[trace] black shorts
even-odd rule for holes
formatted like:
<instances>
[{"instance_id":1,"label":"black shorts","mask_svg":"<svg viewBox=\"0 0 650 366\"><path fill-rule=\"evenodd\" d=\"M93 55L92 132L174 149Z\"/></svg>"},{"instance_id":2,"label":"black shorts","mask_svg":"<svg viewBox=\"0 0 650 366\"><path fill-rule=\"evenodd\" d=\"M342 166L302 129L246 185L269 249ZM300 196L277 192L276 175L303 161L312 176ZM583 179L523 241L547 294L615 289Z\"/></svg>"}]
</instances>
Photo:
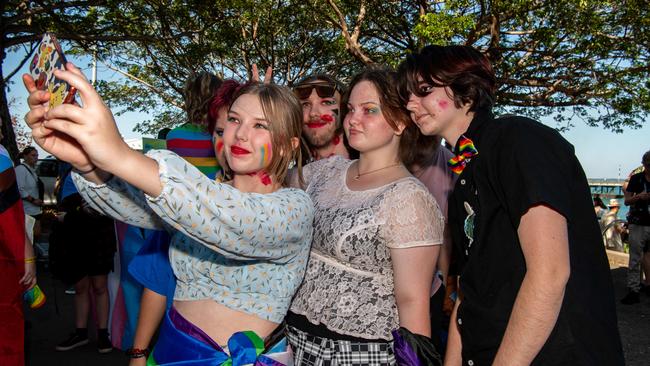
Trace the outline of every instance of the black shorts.
<instances>
[{"instance_id":1,"label":"black shorts","mask_svg":"<svg viewBox=\"0 0 650 366\"><path fill-rule=\"evenodd\" d=\"M50 235L50 264L53 275L67 284L73 284L87 276L94 276L105 275L113 270L113 259L116 252L116 240L113 220L103 216L91 215L79 210L74 210L66 214L63 223L56 223Z\"/></svg>"}]
</instances>

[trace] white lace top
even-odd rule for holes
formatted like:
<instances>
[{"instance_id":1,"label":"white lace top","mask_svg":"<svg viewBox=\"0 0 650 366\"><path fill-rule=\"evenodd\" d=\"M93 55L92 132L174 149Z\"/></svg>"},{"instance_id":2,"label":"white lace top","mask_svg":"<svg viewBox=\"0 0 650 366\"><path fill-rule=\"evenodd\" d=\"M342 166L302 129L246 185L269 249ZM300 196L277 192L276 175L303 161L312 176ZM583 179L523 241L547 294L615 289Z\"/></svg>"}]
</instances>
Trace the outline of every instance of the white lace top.
<instances>
[{"instance_id":1,"label":"white lace top","mask_svg":"<svg viewBox=\"0 0 650 366\"><path fill-rule=\"evenodd\" d=\"M346 184L347 170L352 161L336 156L309 164L304 169L306 189L315 206L313 241L306 276L291 305L291 311L304 316L314 324L322 324L336 333L368 339L392 339L391 332L400 326L393 288L393 272L389 249L436 245L441 244L443 239L444 219L439 207L425 186L413 177L404 178L379 188L363 191L351 191Z\"/></svg>"}]
</instances>

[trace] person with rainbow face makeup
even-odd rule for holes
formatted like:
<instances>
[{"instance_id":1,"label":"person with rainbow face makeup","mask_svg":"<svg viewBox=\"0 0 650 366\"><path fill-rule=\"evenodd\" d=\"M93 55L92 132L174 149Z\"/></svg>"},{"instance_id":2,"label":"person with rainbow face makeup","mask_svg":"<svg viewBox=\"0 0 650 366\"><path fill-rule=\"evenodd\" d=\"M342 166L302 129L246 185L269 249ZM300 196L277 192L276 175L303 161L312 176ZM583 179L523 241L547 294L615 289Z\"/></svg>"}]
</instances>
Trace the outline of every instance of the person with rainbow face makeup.
<instances>
[{"instance_id":1,"label":"person with rainbow face makeup","mask_svg":"<svg viewBox=\"0 0 650 366\"><path fill-rule=\"evenodd\" d=\"M296 162L297 176L302 177L300 138L302 120L299 102L288 88L270 84L251 83L237 92L229 109L223 136L225 156L233 178L225 183L215 182L176 154L165 150L153 150L144 155L129 148L120 137L111 112L78 69L68 62L66 71L56 72L57 76L76 87L84 101L84 107L47 109L43 104L49 97L46 92L38 91L31 76L24 75L30 109L25 118L37 143L54 156L71 163L76 170L73 174L75 184L86 200L99 211L134 225L147 228L172 228L170 258L177 282L173 305L165 316L156 345L149 357L148 364L191 363L195 365L223 365L236 364L281 365L288 363L285 343L274 337L283 330L279 326L305 273L312 235L314 210L311 200L303 190L283 186L290 162Z\"/></svg>"},{"instance_id":2,"label":"person with rainbow face makeup","mask_svg":"<svg viewBox=\"0 0 650 366\"><path fill-rule=\"evenodd\" d=\"M234 80L230 79L225 81L217 91L210 105L210 122L208 126L208 131L211 131L213 139L213 145L218 162L222 168L220 174L216 176L217 181L222 181L227 180L230 175L225 155L223 135L228 117L228 110L235 94L243 85Z\"/></svg>"},{"instance_id":3,"label":"person with rainbow face makeup","mask_svg":"<svg viewBox=\"0 0 650 366\"><path fill-rule=\"evenodd\" d=\"M350 153L356 154L347 144L339 115L341 96L343 92L343 88L341 84L330 76L322 74L314 74L306 77L297 82L293 88L294 93L300 100L303 111L303 136L307 144L312 159L317 160L335 155L342 156L346 158L350 158Z\"/></svg>"}]
</instances>

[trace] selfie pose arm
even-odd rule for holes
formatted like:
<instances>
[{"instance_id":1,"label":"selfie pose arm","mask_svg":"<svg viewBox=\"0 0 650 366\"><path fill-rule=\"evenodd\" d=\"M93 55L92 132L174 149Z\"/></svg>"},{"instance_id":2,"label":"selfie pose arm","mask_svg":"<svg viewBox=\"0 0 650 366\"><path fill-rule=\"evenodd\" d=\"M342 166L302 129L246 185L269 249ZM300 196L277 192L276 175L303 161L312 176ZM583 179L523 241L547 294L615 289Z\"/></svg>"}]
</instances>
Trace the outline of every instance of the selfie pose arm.
<instances>
[{"instance_id":1,"label":"selfie pose arm","mask_svg":"<svg viewBox=\"0 0 650 366\"><path fill-rule=\"evenodd\" d=\"M62 160L70 162L78 171L90 173L84 174L85 178L99 183L108 176L101 171L115 175L152 196L156 196L162 191L156 162L136 151L129 148L120 135L111 112L91 85L74 65L70 63L66 64L67 71L56 70L55 75L77 89L84 105L63 104L48 110L49 93L37 90L31 76L26 74L22 77L29 94L28 102L30 109L25 119L32 130L35 141L45 150Z\"/></svg>"},{"instance_id":2,"label":"selfie pose arm","mask_svg":"<svg viewBox=\"0 0 650 366\"><path fill-rule=\"evenodd\" d=\"M313 214L313 204L306 192L296 189L282 189L269 194L249 193L243 192L228 184L217 183L209 179L197 169L171 152L162 150L155 150L147 153L158 162L160 178L163 188L161 194L155 197L148 197L147 201L152 210L175 229L209 247L227 257L245 259L287 260L302 250L301 246L306 236L311 237Z\"/></svg>"}]
</instances>

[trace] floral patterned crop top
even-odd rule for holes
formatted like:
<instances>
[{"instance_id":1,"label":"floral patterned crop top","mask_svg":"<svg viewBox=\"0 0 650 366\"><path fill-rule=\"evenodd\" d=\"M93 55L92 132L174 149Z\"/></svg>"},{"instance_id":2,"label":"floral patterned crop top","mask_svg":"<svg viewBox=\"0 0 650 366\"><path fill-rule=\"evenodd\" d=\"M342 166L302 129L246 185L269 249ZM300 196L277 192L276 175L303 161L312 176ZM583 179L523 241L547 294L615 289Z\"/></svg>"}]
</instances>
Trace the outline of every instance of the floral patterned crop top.
<instances>
[{"instance_id":1,"label":"floral patterned crop top","mask_svg":"<svg viewBox=\"0 0 650 366\"><path fill-rule=\"evenodd\" d=\"M263 319L278 323L285 317L292 297L303 279L312 239L313 205L308 195L303 190L284 188L270 194L244 193L229 185L212 181L193 166L174 153L163 150L152 150L147 155L158 162L162 191L158 197L151 197L121 180L114 178L102 185L95 185L76 174L73 178L80 193L94 208L118 220L140 227L156 229L173 227L170 249L170 261L178 281L174 299L179 300L212 299L232 309L255 315Z\"/></svg>"}]
</instances>

